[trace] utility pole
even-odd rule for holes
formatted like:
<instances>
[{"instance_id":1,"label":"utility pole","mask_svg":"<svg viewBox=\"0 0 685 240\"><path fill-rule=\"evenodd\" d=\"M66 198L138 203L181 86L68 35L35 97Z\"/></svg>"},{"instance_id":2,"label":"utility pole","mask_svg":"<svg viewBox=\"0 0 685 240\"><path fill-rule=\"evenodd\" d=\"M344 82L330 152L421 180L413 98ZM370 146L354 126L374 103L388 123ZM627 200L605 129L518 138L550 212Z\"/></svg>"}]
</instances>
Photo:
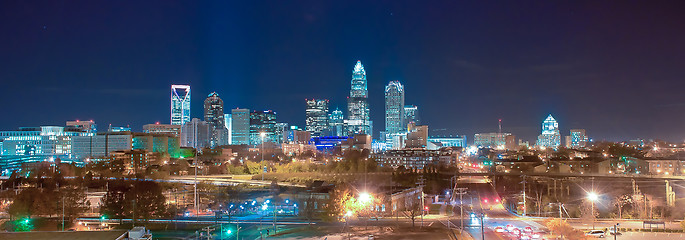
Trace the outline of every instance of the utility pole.
<instances>
[{"instance_id":1,"label":"utility pole","mask_svg":"<svg viewBox=\"0 0 685 240\"><path fill-rule=\"evenodd\" d=\"M467 193L466 192L467 188L456 188L457 192L458 190L460 205L460 234L463 230L463 195Z\"/></svg>"},{"instance_id":2,"label":"utility pole","mask_svg":"<svg viewBox=\"0 0 685 240\"><path fill-rule=\"evenodd\" d=\"M485 240L484 235L484 213L482 212L480 213L481 225L481 239L484 240Z\"/></svg>"},{"instance_id":3,"label":"utility pole","mask_svg":"<svg viewBox=\"0 0 685 240\"><path fill-rule=\"evenodd\" d=\"M526 214L526 210L527 212L526 205L526 176L524 175L522 175L523 179L523 211L523 215L525 218Z\"/></svg>"},{"instance_id":4,"label":"utility pole","mask_svg":"<svg viewBox=\"0 0 685 240\"><path fill-rule=\"evenodd\" d=\"M195 213L195 217L198 218L199 211L197 201L198 203L197 186L197 170L198 166L197 161L197 149L195 155L194 159L194 163L195 167L194 166L195 171L194 182L194 203Z\"/></svg>"},{"instance_id":5,"label":"utility pole","mask_svg":"<svg viewBox=\"0 0 685 240\"><path fill-rule=\"evenodd\" d=\"M64 231L65 225L65 206L64 201L65 199L63 195L62 200L62 231Z\"/></svg>"}]
</instances>

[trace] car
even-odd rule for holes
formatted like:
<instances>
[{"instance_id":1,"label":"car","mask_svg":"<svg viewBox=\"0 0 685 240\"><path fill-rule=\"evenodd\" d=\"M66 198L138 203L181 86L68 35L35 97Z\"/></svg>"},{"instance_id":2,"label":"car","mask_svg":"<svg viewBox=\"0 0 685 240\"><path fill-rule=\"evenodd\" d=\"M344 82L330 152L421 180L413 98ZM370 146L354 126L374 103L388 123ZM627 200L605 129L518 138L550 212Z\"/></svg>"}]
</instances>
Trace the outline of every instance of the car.
<instances>
[{"instance_id":1,"label":"car","mask_svg":"<svg viewBox=\"0 0 685 240\"><path fill-rule=\"evenodd\" d=\"M506 231L509 232L513 231L514 228L513 225L506 225Z\"/></svg>"},{"instance_id":2,"label":"car","mask_svg":"<svg viewBox=\"0 0 685 240\"><path fill-rule=\"evenodd\" d=\"M529 234L533 232L533 229L530 227L525 227L524 230L524 232Z\"/></svg>"},{"instance_id":3,"label":"car","mask_svg":"<svg viewBox=\"0 0 685 240\"><path fill-rule=\"evenodd\" d=\"M593 230L586 232L585 235L586 236L602 238L604 238L606 234L603 230Z\"/></svg>"},{"instance_id":4,"label":"car","mask_svg":"<svg viewBox=\"0 0 685 240\"><path fill-rule=\"evenodd\" d=\"M504 232L504 228L499 226L495 228L495 232L500 233Z\"/></svg>"}]
</instances>

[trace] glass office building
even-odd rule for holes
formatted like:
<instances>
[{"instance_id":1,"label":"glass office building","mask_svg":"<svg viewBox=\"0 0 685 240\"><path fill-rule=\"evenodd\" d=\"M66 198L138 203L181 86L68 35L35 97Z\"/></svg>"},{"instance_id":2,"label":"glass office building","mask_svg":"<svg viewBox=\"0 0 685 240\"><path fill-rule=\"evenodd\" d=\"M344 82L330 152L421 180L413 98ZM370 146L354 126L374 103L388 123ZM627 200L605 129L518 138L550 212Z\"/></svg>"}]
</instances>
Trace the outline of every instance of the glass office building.
<instances>
[{"instance_id":1,"label":"glass office building","mask_svg":"<svg viewBox=\"0 0 685 240\"><path fill-rule=\"evenodd\" d=\"M171 125L182 125L191 120L190 113L190 102L191 98L189 85L171 85Z\"/></svg>"}]
</instances>

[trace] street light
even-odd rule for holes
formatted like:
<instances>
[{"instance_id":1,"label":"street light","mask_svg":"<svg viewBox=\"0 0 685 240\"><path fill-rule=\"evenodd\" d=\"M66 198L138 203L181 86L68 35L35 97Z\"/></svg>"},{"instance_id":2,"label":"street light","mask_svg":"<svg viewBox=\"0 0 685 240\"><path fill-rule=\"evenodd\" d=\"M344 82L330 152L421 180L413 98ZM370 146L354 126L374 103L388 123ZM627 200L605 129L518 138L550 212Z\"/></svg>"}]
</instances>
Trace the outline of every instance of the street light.
<instances>
[{"instance_id":1,"label":"street light","mask_svg":"<svg viewBox=\"0 0 685 240\"><path fill-rule=\"evenodd\" d=\"M592 221L593 231L595 227L595 221L594 204L597 200L598 202L599 197L597 193L593 192L589 192L587 195L587 199L591 202L591 209Z\"/></svg>"},{"instance_id":2,"label":"street light","mask_svg":"<svg viewBox=\"0 0 685 240\"><path fill-rule=\"evenodd\" d=\"M372 198L371 194L370 194L366 192L361 192L359 198L360 202L364 204L365 205L371 202Z\"/></svg>"},{"instance_id":3,"label":"street light","mask_svg":"<svg viewBox=\"0 0 685 240\"><path fill-rule=\"evenodd\" d=\"M264 138L266 135L265 131L260 133L261 141L261 154L260 154L262 159L261 160L263 163L264 161ZM260 169L262 172L262 181L264 181L264 171Z\"/></svg>"}]
</instances>

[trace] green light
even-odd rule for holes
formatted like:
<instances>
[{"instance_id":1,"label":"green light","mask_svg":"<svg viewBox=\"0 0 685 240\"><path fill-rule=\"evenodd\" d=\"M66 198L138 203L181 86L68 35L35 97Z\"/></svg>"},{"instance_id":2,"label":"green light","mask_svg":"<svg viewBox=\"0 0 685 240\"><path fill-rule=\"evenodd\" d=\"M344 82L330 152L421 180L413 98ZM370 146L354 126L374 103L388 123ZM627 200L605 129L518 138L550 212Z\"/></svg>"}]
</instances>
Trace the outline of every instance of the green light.
<instances>
[{"instance_id":1,"label":"green light","mask_svg":"<svg viewBox=\"0 0 685 240\"><path fill-rule=\"evenodd\" d=\"M106 216L104 215L103 216L102 215L100 219L102 220L105 220L106 218Z\"/></svg>"},{"instance_id":2,"label":"green light","mask_svg":"<svg viewBox=\"0 0 685 240\"><path fill-rule=\"evenodd\" d=\"M228 229L230 230L228 230L225 232L229 235L232 234L232 230Z\"/></svg>"},{"instance_id":3,"label":"green light","mask_svg":"<svg viewBox=\"0 0 685 240\"><path fill-rule=\"evenodd\" d=\"M29 219L25 219L24 222L25 223L27 224L31 221Z\"/></svg>"}]
</instances>

